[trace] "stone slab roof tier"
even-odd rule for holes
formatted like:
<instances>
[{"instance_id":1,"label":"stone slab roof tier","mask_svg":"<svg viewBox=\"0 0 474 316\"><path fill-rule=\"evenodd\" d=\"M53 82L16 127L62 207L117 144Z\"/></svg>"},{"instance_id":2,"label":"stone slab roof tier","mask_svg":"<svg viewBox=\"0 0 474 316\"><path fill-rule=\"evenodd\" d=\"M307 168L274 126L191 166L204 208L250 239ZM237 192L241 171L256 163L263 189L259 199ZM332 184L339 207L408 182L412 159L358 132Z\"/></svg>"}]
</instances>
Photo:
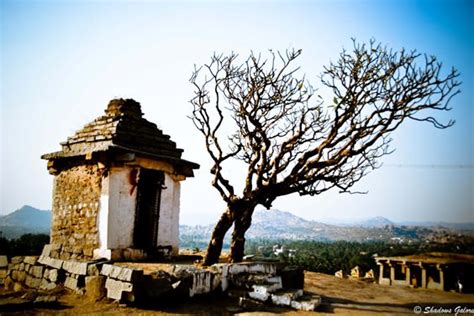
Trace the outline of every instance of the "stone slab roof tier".
<instances>
[{"instance_id":1,"label":"stone slab roof tier","mask_svg":"<svg viewBox=\"0 0 474 316\"><path fill-rule=\"evenodd\" d=\"M140 104L132 99L115 99L110 101L104 115L87 124L64 142L61 143L62 151L45 154L40 158L52 161L84 156L86 157L94 153L133 154L147 158L168 162L176 167L180 173L186 176L193 176L193 169L198 169L199 165L181 158L183 150L177 147L175 142L171 140L169 135L164 134L155 124L143 118Z\"/></svg>"}]
</instances>

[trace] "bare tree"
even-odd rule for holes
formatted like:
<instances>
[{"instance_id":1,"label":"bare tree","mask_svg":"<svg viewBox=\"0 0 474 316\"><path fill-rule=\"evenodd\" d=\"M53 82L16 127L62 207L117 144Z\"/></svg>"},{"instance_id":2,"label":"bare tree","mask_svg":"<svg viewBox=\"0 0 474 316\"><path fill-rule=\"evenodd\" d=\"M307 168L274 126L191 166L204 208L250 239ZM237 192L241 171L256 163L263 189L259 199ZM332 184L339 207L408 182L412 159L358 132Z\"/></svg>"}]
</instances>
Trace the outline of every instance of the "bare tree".
<instances>
[{"instance_id":1,"label":"bare tree","mask_svg":"<svg viewBox=\"0 0 474 316\"><path fill-rule=\"evenodd\" d=\"M367 45L354 42L352 51L342 51L337 61L324 68L321 78L322 85L333 93L331 103L324 103L323 99L293 65L302 50L288 50L284 54L271 52L267 59L253 53L244 61L239 63L236 54L212 56L210 63L195 69L190 80L194 87L192 120L204 137L207 150L212 160L213 186L217 189L227 206L215 227L207 251L204 264L209 265L217 262L222 249L224 234L233 226L230 262L241 262L244 253L245 233L250 226L253 212L257 204L269 208L277 197L294 193L302 195L317 195L333 188L346 192L371 170L379 167L378 158L391 153L389 135L407 119L430 122L436 128L443 129L453 125L453 121L442 123L433 116L438 111L448 111L451 98L459 92L458 72L454 69L446 73L442 72L441 65L434 56L421 55L415 51L393 51L372 40ZM224 176L224 164L233 158L245 162L245 179L240 191Z\"/></svg>"}]
</instances>

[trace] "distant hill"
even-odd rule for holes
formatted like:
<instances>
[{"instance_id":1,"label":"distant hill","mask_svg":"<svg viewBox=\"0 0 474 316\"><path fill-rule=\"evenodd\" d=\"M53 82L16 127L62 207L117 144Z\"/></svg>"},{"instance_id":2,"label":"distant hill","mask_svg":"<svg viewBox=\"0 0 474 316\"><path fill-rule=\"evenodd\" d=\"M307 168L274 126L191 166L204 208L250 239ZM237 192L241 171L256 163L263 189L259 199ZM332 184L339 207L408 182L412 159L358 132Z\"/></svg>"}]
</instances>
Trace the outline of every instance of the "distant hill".
<instances>
[{"instance_id":1,"label":"distant hill","mask_svg":"<svg viewBox=\"0 0 474 316\"><path fill-rule=\"evenodd\" d=\"M445 226L424 227L416 226L401 226L383 217L376 217L356 222L333 225L303 219L288 212L276 210L257 210L252 219L252 225L246 234L246 239L299 240L330 241L342 240L363 242L370 241L381 241L397 243L428 242L452 242L460 238L460 234L474 236L474 230L449 228ZM191 248L205 248L210 239L214 225L198 226L192 226L180 225L180 239L182 247ZM231 228L224 242L224 248L228 247Z\"/></svg>"},{"instance_id":2,"label":"distant hill","mask_svg":"<svg viewBox=\"0 0 474 316\"><path fill-rule=\"evenodd\" d=\"M44 233L49 234L51 223L51 211L40 210L30 206L26 205L21 208L5 216L0 216L0 232L2 232L2 236L9 239L13 238L17 238L26 233Z\"/></svg>"},{"instance_id":3,"label":"distant hill","mask_svg":"<svg viewBox=\"0 0 474 316\"><path fill-rule=\"evenodd\" d=\"M374 227L384 227L387 225L395 225L397 224L384 217L380 216L376 216L376 217L358 220L345 220L329 219L321 220L321 222L332 225L340 226L357 227L365 227L369 228Z\"/></svg>"}]
</instances>

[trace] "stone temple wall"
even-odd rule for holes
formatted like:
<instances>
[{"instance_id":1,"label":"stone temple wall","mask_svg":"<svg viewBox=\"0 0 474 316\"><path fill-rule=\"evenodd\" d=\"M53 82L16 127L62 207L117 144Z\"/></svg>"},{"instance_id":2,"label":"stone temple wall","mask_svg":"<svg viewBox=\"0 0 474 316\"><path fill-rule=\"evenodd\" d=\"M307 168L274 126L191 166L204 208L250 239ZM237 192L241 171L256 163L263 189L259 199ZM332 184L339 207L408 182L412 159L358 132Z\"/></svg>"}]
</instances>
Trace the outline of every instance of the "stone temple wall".
<instances>
[{"instance_id":1,"label":"stone temple wall","mask_svg":"<svg viewBox=\"0 0 474 316\"><path fill-rule=\"evenodd\" d=\"M53 215L51 233L51 238L52 248L51 257L65 260L72 259L90 259L93 255L93 250L99 246L97 217L100 206L101 187L103 170L96 164L91 163L86 165L72 166L63 170L56 175L54 180L53 199Z\"/></svg>"}]
</instances>

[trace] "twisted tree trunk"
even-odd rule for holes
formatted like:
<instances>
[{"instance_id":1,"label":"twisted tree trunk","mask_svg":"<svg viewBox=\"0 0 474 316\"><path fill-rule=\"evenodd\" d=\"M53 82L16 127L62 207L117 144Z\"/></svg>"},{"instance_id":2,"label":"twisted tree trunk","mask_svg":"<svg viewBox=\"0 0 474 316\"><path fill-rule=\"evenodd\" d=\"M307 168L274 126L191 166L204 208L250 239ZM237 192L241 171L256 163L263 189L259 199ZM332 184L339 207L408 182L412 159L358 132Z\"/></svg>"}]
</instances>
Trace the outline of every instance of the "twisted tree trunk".
<instances>
[{"instance_id":1,"label":"twisted tree trunk","mask_svg":"<svg viewBox=\"0 0 474 316\"><path fill-rule=\"evenodd\" d=\"M246 209L241 213L239 217L235 218L234 229L232 234L231 247L231 251L230 255L229 262L240 262L243 260L245 245L245 234L251 225L251 221L253 212L255 207L251 207Z\"/></svg>"},{"instance_id":2,"label":"twisted tree trunk","mask_svg":"<svg viewBox=\"0 0 474 316\"><path fill-rule=\"evenodd\" d=\"M224 213L221 216L213 231L210 242L209 242L205 258L203 264L207 266L217 263L222 250L223 242L226 233L232 225L234 221L235 216L234 212L229 208L228 207Z\"/></svg>"}]
</instances>

